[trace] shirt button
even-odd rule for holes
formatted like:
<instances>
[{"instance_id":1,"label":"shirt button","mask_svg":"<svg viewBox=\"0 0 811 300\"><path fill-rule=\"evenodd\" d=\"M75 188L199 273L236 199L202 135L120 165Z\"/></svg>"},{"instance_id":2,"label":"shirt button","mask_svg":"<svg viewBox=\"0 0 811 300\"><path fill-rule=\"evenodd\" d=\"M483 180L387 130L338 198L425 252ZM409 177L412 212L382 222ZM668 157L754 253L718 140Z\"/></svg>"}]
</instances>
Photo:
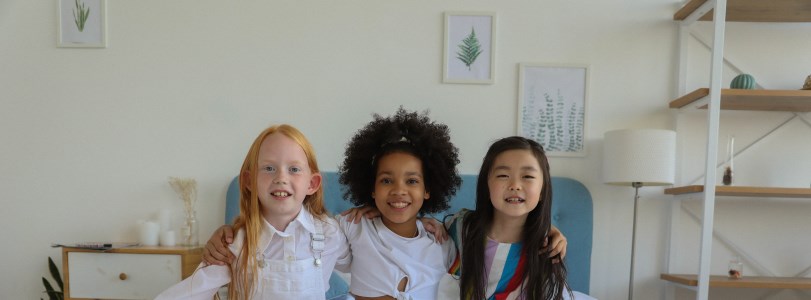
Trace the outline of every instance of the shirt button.
<instances>
[{"instance_id":1,"label":"shirt button","mask_svg":"<svg viewBox=\"0 0 811 300\"><path fill-rule=\"evenodd\" d=\"M292 237L285 237L284 240L285 241L289 242L292 241Z\"/></svg>"},{"instance_id":2,"label":"shirt button","mask_svg":"<svg viewBox=\"0 0 811 300\"><path fill-rule=\"evenodd\" d=\"M292 256L287 256L286 260L287 259L289 261L293 261L296 259Z\"/></svg>"}]
</instances>

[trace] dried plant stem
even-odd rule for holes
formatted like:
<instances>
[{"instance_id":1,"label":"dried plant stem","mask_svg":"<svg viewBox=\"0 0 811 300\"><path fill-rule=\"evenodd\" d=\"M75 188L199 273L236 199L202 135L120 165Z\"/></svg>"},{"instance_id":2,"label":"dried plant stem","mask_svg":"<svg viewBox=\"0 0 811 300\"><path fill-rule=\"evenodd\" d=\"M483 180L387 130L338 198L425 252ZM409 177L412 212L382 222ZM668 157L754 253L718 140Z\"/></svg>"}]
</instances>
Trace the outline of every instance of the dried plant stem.
<instances>
[{"instance_id":1,"label":"dried plant stem","mask_svg":"<svg viewBox=\"0 0 811 300\"><path fill-rule=\"evenodd\" d=\"M197 185L196 180L192 178L185 178L169 177L169 183L175 191L184 202L184 208L186 212L187 216L191 216L194 211L197 195L196 189Z\"/></svg>"}]
</instances>

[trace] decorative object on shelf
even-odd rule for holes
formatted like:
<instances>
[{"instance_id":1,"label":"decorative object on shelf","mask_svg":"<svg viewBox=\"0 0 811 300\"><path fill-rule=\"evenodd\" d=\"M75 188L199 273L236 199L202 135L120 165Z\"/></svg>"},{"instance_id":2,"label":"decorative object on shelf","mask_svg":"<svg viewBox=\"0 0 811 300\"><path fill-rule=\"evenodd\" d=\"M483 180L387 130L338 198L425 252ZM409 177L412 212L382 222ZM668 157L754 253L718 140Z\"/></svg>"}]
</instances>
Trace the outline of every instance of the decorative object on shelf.
<instances>
[{"instance_id":1,"label":"decorative object on shelf","mask_svg":"<svg viewBox=\"0 0 811 300\"><path fill-rule=\"evenodd\" d=\"M199 244L198 232L199 230L196 215L195 207L197 191L196 190L197 184L195 179L191 178L184 178L170 177L169 182L173 189L177 192L179 196L184 202L185 218L181 230L180 245L187 246L195 246Z\"/></svg>"},{"instance_id":2,"label":"decorative object on shelf","mask_svg":"<svg viewBox=\"0 0 811 300\"><path fill-rule=\"evenodd\" d=\"M159 238L160 226L158 222L153 220L139 220L137 221L139 236L139 241L141 245L148 246L157 246L159 242Z\"/></svg>"},{"instance_id":3,"label":"decorative object on shelf","mask_svg":"<svg viewBox=\"0 0 811 300\"><path fill-rule=\"evenodd\" d=\"M731 166L727 166L724 171L722 183L727 186L732 185L732 179L733 173L732 168Z\"/></svg>"},{"instance_id":4,"label":"decorative object on shelf","mask_svg":"<svg viewBox=\"0 0 811 300\"><path fill-rule=\"evenodd\" d=\"M187 213L186 218L183 225L181 229L182 238L181 243L182 246L197 246L199 243L199 225L196 219L196 211L192 210L192 211Z\"/></svg>"},{"instance_id":5,"label":"decorative object on shelf","mask_svg":"<svg viewBox=\"0 0 811 300\"><path fill-rule=\"evenodd\" d=\"M755 80L753 76L748 74L740 74L733 79L730 85L730 88L735 89L755 89Z\"/></svg>"},{"instance_id":6,"label":"decorative object on shelf","mask_svg":"<svg viewBox=\"0 0 811 300\"><path fill-rule=\"evenodd\" d=\"M743 264L738 256L733 257L729 262L728 266L729 272L728 270L729 278L734 279L739 279L742 277L743 269Z\"/></svg>"},{"instance_id":7,"label":"decorative object on shelf","mask_svg":"<svg viewBox=\"0 0 811 300\"><path fill-rule=\"evenodd\" d=\"M727 186L732 185L733 181L734 159L734 136L730 135L727 147L728 157L728 164L725 169L723 175L722 183Z\"/></svg>"},{"instance_id":8,"label":"decorative object on shelf","mask_svg":"<svg viewBox=\"0 0 811 300\"><path fill-rule=\"evenodd\" d=\"M643 186L657 186L670 185L674 184L675 169L676 133L671 130L649 129L627 129L606 132L604 140L603 173L603 179L606 184L626 186L635 188L631 254L630 276L629 283L629 300L633 298L634 265L636 224L639 195L639 188Z\"/></svg>"},{"instance_id":9,"label":"decorative object on shelf","mask_svg":"<svg viewBox=\"0 0 811 300\"><path fill-rule=\"evenodd\" d=\"M160 233L160 237L159 242L161 246L175 246L176 244L175 231L169 230L167 231L163 231Z\"/></svg>"},{"instance_id":10,"label":"decorative object on shelf","mask_svg":"<svg viewBox=\"0 0 811 300\"><path fill-rule=\"evenodd\" d=\"M806 79L803 86L802 90L811 90L811 75L809 75Z\"/></svg>"}]
</instances>

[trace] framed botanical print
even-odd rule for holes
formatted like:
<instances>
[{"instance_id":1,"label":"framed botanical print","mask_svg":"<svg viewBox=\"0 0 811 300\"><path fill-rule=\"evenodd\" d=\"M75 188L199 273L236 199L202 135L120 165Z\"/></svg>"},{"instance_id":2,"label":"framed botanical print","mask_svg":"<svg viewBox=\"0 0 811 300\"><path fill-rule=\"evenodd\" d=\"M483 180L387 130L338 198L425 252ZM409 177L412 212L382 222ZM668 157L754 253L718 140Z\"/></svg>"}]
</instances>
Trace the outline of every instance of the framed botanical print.
<instances>
[{"instance_id":1,"label":"framed botanical print","mask_svg":"<svg viewBox=\"0 0 811 300\"><path fill-rule=\"evenodd\" d=\"M491 12L445 12L443 83L491 84L494 82L495 66L494 62L495 52L496 14Z\"/></svg>"},{"instance_id":2,"label":"framed botanical print","mask_svg":"<svg viewBox=\"0 0 811 300\"><path fill-rule=\"evenodd\" d=\"M518 134L539 142L550 156L586 156L586 109L587 105L588 65L557 65L524 63L519 65L519 90L517 124Z\"/></svg>"}]
</instances>

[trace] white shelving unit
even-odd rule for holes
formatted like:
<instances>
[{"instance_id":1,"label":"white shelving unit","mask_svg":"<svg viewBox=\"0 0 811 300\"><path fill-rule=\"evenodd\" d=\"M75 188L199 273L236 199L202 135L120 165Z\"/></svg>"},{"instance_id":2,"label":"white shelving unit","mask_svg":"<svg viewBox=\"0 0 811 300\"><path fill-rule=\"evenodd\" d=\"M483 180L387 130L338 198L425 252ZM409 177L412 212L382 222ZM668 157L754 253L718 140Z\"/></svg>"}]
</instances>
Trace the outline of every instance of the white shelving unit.
<instances>
[{"instance_id":1,"label":"white shelving unit","mask_svg":"<svg viewBox=\"0 0 811 300\"><path fill-rule=\"evenodd\" d=\"M701 229L701 243L698 274L660 274L663 280L696 290L696 299L707 300L710 287L811 289L811 278L783 277L746 277L732 281L725 276L710 276L710 260L712 252L715 196L748 197L768 197L811 198L811 188L791 188L736 186L716 186L716 173L720 110L743 110L805 112L811 111L811 90L738 90L722 89L721 77L723 64L725 22L714 22L714 29L711 62L710 87L698 89L689 93L685 92L687 26L698 20L720 20L744 22L811 22L811 2L804 0L690 0L674 15L674 19L680 22L681 39L680 90L687 94L670 102L670 107L676 109L694 106L707 109L708 120L707 131L706 160L703 185L682 186L666 189L664 193L680 197L703 198L703 213ZM671 233L670 251L673 251L673 237ZM678 207L674 206L673 216L679 213ZM672 252L668 261L672 264Z\"/></svg>"}]
</instances>

